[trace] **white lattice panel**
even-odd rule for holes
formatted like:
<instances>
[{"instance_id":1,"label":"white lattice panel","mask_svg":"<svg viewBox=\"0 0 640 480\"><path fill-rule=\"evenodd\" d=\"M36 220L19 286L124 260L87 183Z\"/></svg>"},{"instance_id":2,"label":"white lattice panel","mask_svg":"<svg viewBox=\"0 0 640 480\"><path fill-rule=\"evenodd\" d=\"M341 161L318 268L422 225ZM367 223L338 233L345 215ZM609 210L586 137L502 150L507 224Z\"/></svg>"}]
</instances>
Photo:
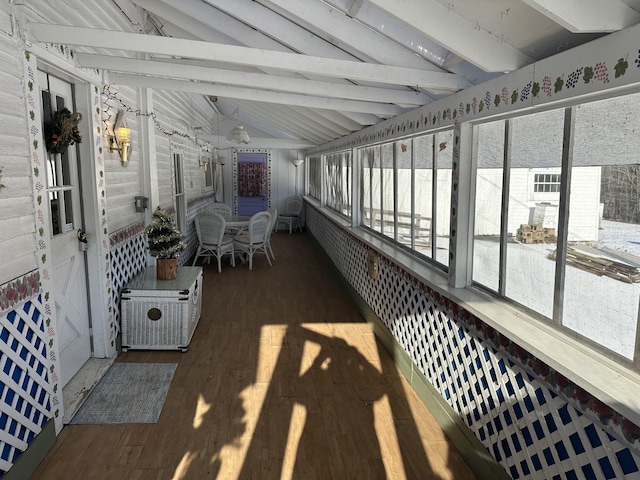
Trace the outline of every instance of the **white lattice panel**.
<instances>
[{"instance_id":1,"label":"white lattice panel","mask_svg":"<svg viewBox=\"0 0 640 480\"><path fill-rule=\"evenodd\" d=\"M141 232L136 235L129 237L110 249L110 257L112 281L113 286L111 291L112 301L112 305L120 305L120 293L123 286L132 278L139 274L146 266L146 259L147 241L145 233ZM120 309L116 308L114 314L118 327L121 323L120 314Z\"/></svg>"}]
</instances>

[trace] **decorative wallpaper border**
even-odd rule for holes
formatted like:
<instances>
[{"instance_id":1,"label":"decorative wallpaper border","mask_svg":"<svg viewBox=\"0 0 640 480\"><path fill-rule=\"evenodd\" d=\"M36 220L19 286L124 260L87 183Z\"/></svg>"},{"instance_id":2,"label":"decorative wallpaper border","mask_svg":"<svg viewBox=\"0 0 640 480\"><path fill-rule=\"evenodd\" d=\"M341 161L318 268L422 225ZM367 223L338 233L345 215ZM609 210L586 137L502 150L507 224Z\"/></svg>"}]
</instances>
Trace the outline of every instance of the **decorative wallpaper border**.
<instances>
[{"instance_id":1,"label":"decorative wallpaper border","mask_svg":"<svg viewBox=\"0 0 640 480\"><path fill-rule=\"evenodd\" d=\"M0 285L0 314L12 309L15 305L34 296L40 292L40 272L36 270L14 279L4 284Z\"/></svg>"},{"instance_id":2,"label":"decorative wallpaper border","mask_svg":"<svg viewBox=\"0 0 640 480\"><path fill-rule=\"evenodd\" d=\"M635 27L588 43L502 76L472 87L444 99L429 104L328 144L307 150L308 154L321 153L359 147L395 138L429 131L435 128L450 126L456 121L469 121L528 107L540 105L584 94L595 93L604 89L627 85L640 81L640 27Z\"/></svg>"},{"instance_id":3,"label":"decorative wallpaper border","mask_svg":"<svg viewBox=\"0 0 640 480\"><path fill-rule=\"evenodd\" d=\"M129 241L133 237L139 235L144 232L145 225L144 224L144 220L139 220L139 221L112 233L109 236L109 244L111 248L117 247L124 243Z\"/></svg>"},{"instance_id":4,"label":"decorative wallpaper border","mask_svg":"<svg viewBox=\"0 0 640 480\"><path fill-rule=\"evenodd\" d=\"M36 77L37 67L35 59L29 51L24 51L23 72L26 106L28 113L29 146L32 166L33 188L36 216L35 220L37 260L42 292L42 312L46 315L47 355L49 363L51 404L53 408L52 414L55 420L56 433L62 429L62 389L59 383L60 362L58 356L59 349L56 329L50 325L54 323L55 309L52 300L53 282L50 275L49 262L51 256L49 211L47 207L45 169L46 154L40 141L42 121L39 94Z\"/></svg>"}]
</instances>

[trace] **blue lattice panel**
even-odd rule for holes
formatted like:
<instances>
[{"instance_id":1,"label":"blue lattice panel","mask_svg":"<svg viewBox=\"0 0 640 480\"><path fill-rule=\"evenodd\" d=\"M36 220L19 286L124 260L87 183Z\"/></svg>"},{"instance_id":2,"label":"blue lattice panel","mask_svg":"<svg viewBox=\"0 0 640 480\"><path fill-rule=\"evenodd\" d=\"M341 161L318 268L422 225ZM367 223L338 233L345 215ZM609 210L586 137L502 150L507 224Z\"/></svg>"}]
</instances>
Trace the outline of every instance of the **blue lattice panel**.
<instances>
[{"instance_id":1,"label":"blue lattice panel","mask_svg":"<svg viewBox=\"0 0 640 480\"><path fill-rule=\"evenodd\" d=\"M41 312L43 308L39 297L35 297L31 300L24 302L0 317L0 478L9 470L17 458L22 453L51 417L51 400L48 368L45 317Z\"/></svg>"},{"instance_id":2,"label":"blue lattice panel","mask_svg":"<svg viewBox=\"0 0 640 480\"><path fill-rule=\"evenodd\" d=\"M418 281L387 258L380 256L378 279L372 281L367 275L366 260L369 247L353 237L312 208L307 208L307 226L337 267L386 326L420 371L465 422L487 449L514 479L567 480L582 479L640 479L640 453L620 434L617 438L597 418L582 411L577 404L550 386L543 377L483 337L480 332L462 320L462 311L451 302Z\"/></svg>"}]
</instances>

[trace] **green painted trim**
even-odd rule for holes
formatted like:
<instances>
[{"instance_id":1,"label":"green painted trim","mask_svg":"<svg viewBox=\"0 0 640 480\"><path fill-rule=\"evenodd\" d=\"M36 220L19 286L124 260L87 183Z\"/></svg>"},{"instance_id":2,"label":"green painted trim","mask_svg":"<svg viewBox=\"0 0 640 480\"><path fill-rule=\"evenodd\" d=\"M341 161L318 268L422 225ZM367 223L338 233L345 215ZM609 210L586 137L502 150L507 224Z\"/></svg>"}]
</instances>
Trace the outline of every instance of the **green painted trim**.
<instances>
[{"instance_id":1,"label":"green painted trim","mask_svg":"<svg viewBox=\"0 0 640 480\"><path fill-rule=\"evenodd\" d=\"M313 241L325 259L335 277L351 299L362 316L367 322L376 336L385 347L420 399L446 434L477 478L482 479L489 478L493 480L511 480L511 478L459 416L435 388L418 369L407 353L395 339L385 325L375 314L349 282L344 277L326 253L322 247L312 235Z\"/></svg>"},{"instance_id":2,"label":"green painted trim","mask_svg":"<svg viewBox=\"0 0 640 480\"><path fill-rule=\"evenodd\" d=\"M3 476L3 480L22 480L30 478L45 457L54 445L56 440L55 427L54 419L50 419L38 435L34 438L25 451L21 454L8 472Z\"/></svg>"}]
</instances>

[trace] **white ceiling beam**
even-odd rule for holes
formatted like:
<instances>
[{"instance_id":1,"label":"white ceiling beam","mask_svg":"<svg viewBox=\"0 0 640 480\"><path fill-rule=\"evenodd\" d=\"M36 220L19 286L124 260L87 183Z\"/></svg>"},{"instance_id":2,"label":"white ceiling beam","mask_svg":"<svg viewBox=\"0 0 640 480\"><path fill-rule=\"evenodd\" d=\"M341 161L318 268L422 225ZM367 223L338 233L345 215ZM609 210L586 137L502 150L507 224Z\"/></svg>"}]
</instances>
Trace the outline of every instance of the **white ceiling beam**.
<instances>
[{"instance_id":1,"label":"white ceiling beam","mask_svg":"<svg viewBox=\"0 0 640 480\"><path fill-rule=\"evenodd\" d=\"M479 29L475 23L462 17L436 0L367 0L375 5L414 28L476 66L488 72L504 72L516 70L534 61L531 57L505 43L487 31Z\"/></svg>"},{"instance_id":2,"label":"white ceiling beam","mask_svg":"<svg viewBox=\"0 0 640 480\"><path fill-rule=\"evenodd\" d=\"M336 136L331 136L324 132L320 132L312 128L305 122L293 121L291 117L291 108L280 107L273 105L268 105L268 111L264 108L254 102L250 104L243 104L242 111L254 118L262 117L266 117L277 125L281 125L298 138L302 138L317 143L323 143Z\"/></svg>"},{"instance_id":3,"label":"white ceiling beam","mask_svg":"<svg viewBox=\"0 0 640 480\"><path fill-rule=\"evenodd\" d=\"M287 19L251 0L233 0L222 10L219 4L215 7L200 0L180 0L180 11L189 16L190 20L184 21L179 17L174 16L162 9L164 22L179 22L183 29L204 23L207 27L198 29L199 39L207 41L216 41L207 33L207 29L212 30L215 36L219 30L235 40L231 42L218 42L270 50L304 54L332 58L357 61L363 60L355 57L301 28ZM159 5L168 3L174 0L134 0L146 8L160 13ZM261 68L262 71L280 76L301 76L296 72L276 72L268 68ZM317 75L304 74L306 78L322 80ZM336 83L353 84L345 79L335 79ZM180 38L191 38L182 36L173 36Z\"/></svg>"},{"instance_id":4,"label":"white ceiling beam","mask_svg":"<svg viewBox=\"0 0 640 480\"><path fill-rule=\"evenodd\" d=\"M133 86L142 88L146 87L195 93L245 100L313 108L322 108L341 111L349 111L370 113L390 117L402 114L405 110L393 104L388 104L332 99L293 94L289 94L244 88L231 87L199 82L176 80L146 76L114 73L109 75L110 83Z\"/></svg>"},{"instance_id":5,"label":"white ceiling beam","mask_svg":"<svg viewBox=\"0 0 640 480\"><path fill-rule=\"evenodd\" d=\"M275 105L269 107L271 112L279 112L286 120L295 124L302 125L309 130L330 139L346 135L351 132L343 129L335 129L333 126L326 123L320 122L310 117L307 113L310 109L304 109L293 107L286 107Z\"/></svg>"},{"instance_id":6,"label":"white ceiling beam","mask_svg":"<svg viewBox=\"0 0 640 480\"><path fill-rule=\"evenodd\" d=\"M356 131L362 128L363 124L358 123L338 112L331 111L327 110L316 110L318 109L312 111L319 116L318 117L321 121L333 123L346 130L351 132ZM364 125L369 125L369 123L365 123Z\"/></svg>"},{"instance_id":7,"label":"white ceiling beam","mask_svg":"<svg viewBox=\"0 0 640 480\"><path fill-rule=\"evenodd\" d=\"M409 26L404 22L390 15L386 12L378 7L366 1L359 10L356 19L370 28L389 38L415 54L444 69L448 70L444 64L443 59L449 54L449 50L438 44L419 31Z\"/></svg>"},{"instance_id":8,"label":"white ceiling beam","mask_svg":"<svg viewBox=\"0 0 640 480\"><path fill-rule=\"evenodd\" d=\"M159 17L168 25L190 32L189 36L179 35L173 35L174 38L186 38L224 44L240 46L247 46L258 45L262 48L277 51L290 51L275 40L253 29L223 12L214 10L199 0L181 0L179 9L168 3L155 0L131 0L139 6ZM247 65L244 69L258 73L261 70ZM267 73L278 73L276 70L262 69ZM289 72L284 72L284 75L294 75Z\"/></svg>"},{"instance_id":9,"label":"white ceiling beam","mask_svg":"<svg viewBox=\"0 0 640 480\"><path fill-rule=\"evenodd\" d=\"M448 73L432 72L409 68L356 62L250 48L206 42L96 29L32 23L29 27L31 39L36 42L49 42L98 48L136 51L145 53L220 61L235 64L274 68L297 72L398 85L408 85L426 89L435 88L442 90L457 91L471 86L468 82Z\"/></svg>"},{"instance_id":10,"label":"white ceiling beam","mask_svg":"<svg viewBox=\"0 0 640 480\"><path fill-rule=\"evenodd\" d=\"M285 51L346 60L358 60L350 55L308 32L296 24L259 4L251 0L182 0L179 7L186 13L192 16L195 21L205 21L211 28L226 32L244 45L277 51ZM157 3L157 0L142 0L146 2ZM174 0L162 0L158 3L166 3Z\"/></svg>"},{"instance_id":11,"label":"white ceiling beam","mask_svg":"<svg viewBox=\"0 0 640 480\"><path fill-rule=\"evenodd\" d=\"M605 1L599 0L522 0L523 2L562 26L566 29L574 33L613 32L640 23L640 14L620 0L609 0Z\"/></svg>"},{"instance_id":12,"label":"white ceiling beam","mask_svg":"<svg viewBox=\"0 0 640 480\"><path fill-rule=\"evenodd\" d=\"M300 149L309 148L319 144L303 140L296 140L273 138L251 136L251 144L246 148L275 148ZM204 134L202 135L198 135L198 140L202 140L206 142L211 142L212 147L221 149L236 148L245 148L244 146L240 147L235 143L230 142L223 136Z\"/></svg>"},{"instance_id":13,"label":"white ceiling beam","mask_svg":"<svg viewBox=\"0 0 640 480\"><path fill-rule=\"evenodd\" d=\"M354 125L350 128L343 126L343 121L339 123L331 120L326 116L320 115L318 109L305 109L297 107L288 107L294 111L296 115L302 115L310 125L318 125L322 126L332 133L333 137L332 138L343 136L355 130L358 130L363 127L359 124Z\"/></svg>"},{"instance_id":14,"label":"white ceiling beam","mask_svg":"<svg viewBox=\"0 0 640 480\"><path fill-rule=\"evenodd\" d=\"M355 17L358 13L364 2L364 0L354 0L350 7L349 8L348 12L350 16Z\"/></svg>"},{"instance_id":15,"label":"white ceiling beam","mask_svg":"<svg viewBox=\"0 0 640 480\"><path fill-rule=\"evenodd\" d=\"M261 0L257 2L246 0L205 0L211 5L230 13L238 9L239 4L246 3L250 5L241 12L243 20L288 44L301 53L325 57L338 58L332 53L337 47L351 53L357 59L368 62L442 72L443 70L377 32L354 20L340 11L318 0ZM327 40L322 51L314 50L309 40L314 38L323 38ZM263 11L269 12L272 17L277 15L272 10L281 12L280 23L284 21L286 25L277 25L275 21L265 22L266 15ZM325 53L327 46L331 46L331 52ZM309 30L318 36L310 35ZM265 4L268 9L258 4Z\"/></svg>"},{"instance_id":16,"label":"white ceiling beam","mask_svg":"<svg viewBox=\"0 0 640 480\"><path fill-rule=\"evenodd\" d=\"M79 53L75 56L81 66L124 73L130 73L178 78L260 89L317 96L384 103L391 103L418 106L429 102L429 98L422 94L410 91L385 88L367 87L350 84L340 84L289 77L283 77L264 74L243 72L198 66L182 63L178 65L174 63L142 60L118 56Z\"/></svg>"},{"instance_id":17,"label":"white ceiling beam","mask_svg":"<svg viewBox=\"0 0 640 480\"><path fill-rule=\"evenodd\" d=\"M234 29L240 29L241 35L251 35L257 33L243 25L235 25L235 20L229 29L229 20L234 20L224 15L210 15L206 6L202 4L197 13L192 15L183 9L181 3L179 8L176 8L176 1L172 4L154 0L131 0L134 4L159 17L165 22L175 25L182 29L191 32L194 36L203 40L233 45L242 45L232 33ZM277 49L277 43L271 39L263 38L269 49Z\"/></svg>"}]
</instances>

